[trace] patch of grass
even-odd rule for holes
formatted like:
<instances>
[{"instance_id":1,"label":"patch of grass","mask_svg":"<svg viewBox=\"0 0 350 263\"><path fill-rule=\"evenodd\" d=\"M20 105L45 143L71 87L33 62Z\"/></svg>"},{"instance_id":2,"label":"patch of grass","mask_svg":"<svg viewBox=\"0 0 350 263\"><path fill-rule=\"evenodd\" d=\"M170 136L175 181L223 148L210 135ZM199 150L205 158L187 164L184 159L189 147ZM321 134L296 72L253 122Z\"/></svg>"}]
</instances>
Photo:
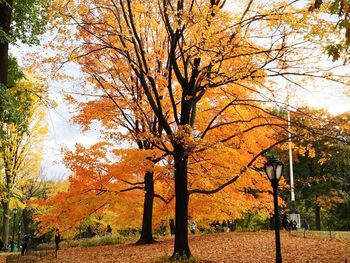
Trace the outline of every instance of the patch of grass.
<instances>
[{"instance_id":1,"label":"patch of grass","mask_svg":"<svg viewBox=\"0 0 350 263\"><path fill-rule=\"evenodd\" d=\"M177 257L176 261L169 256L165 256L161 258L160 261L155 262L158 263L194 263L198 262L198 260L197 258L192 256L188 259L187 258Z\"/></svg>"},{"instance_id":2,"label":"patch of grass","mask_svg":"<svg viewBox=\"0 0 350 263\"><path fill-rule=\"evenodd\" d=\"M137 237L135 236L125 236L127 237L120 235L114 235L110 236L96 236L92 238L86 238L78 240L65 240L59 243L60 249L63 249L75 247L85 247L100 246L117 244L121 244L123 243L136 241ZM54 243L51 243L47 244L41 244L37 246L37 250L50 250L55 249L55 245Z\"/></svg>"},{"instance_id":3,"label":"patch of grass","mask_svg":"<svg viewBox=\"0 0 350 263\"><path fill-rule=\"evenodd\" d=\"M323 238L328 239L330 238L330 234L329 231L317 231L309 230L305 232L306 236L306 237ZM350 232L342 231L332 231L332 238L337 239L350 239ZM292 231L293 235L295 233L299 235L303 235L303 231L298 231L294 232Z\"/></svg>"},{"instance_id":4,"label":"patch of grass","mask_svg":"<svg viewBox=\"0 0 350 263\"><path fill-rule=\"evenodd\" d=\"M79 241L77 245L77 246L82 247L100 246L105 245L109 245L116 244L125 243L125 238L122 236L118 236L120 235L116 236L105 236L101 237L97 236L93 238L87 239L77 240ZM68 246L71 247L73 246Z\"/></svg>"}]
</instances>

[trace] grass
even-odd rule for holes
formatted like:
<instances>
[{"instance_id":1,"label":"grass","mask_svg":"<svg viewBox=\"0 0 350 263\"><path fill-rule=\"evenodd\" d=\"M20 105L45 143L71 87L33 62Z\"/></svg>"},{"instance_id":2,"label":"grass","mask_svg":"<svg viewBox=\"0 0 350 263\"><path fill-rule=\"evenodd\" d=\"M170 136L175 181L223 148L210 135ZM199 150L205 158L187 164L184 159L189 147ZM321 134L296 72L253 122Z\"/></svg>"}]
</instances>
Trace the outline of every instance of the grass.
<instances>
[{"instance_id":1,"label":"grass","mask_svg":"<svg viewBox=\"0 0 350 263\"><path fill-rule=\"evenodd\" d=\"M175 263L173 262L180 263L195 263L199 261L196 257L190 257L189 259L185 258L179 258L175 261L169 256L165 256L161 258L160 261L156 262L157 263Z\"/></svg>"},{"instance_id":2,"label":"grass","mask_svg":"<svg viewBox=\"0 0 350 263\"><path fill-rule=\"evenodd\" d=\"M76 247L86 247L101 246L108 245L121 244L129 242L136 242L138 236L134 235L127 236L117 235L113 235L111 236L96 236L92 238L86 238L78 240L65 240L61 242L60 243L60 249L64 249ZM37 250L48 250L55 249L55 244L53 243L48 243L50 244L44 243L46 244L41 244L37 246Z\"/></svg>"},{"instance_id":3,"label":"grass","mask_svg":"<svg viewBox=\"0 0 350 263\"><path fill-rule=\"evenodd\" d=\"M330 239L330 232L328 231L318 231L310 230L305 232L306 237L312 237L317 238ZM339 239L350 240L350 231L331 231L332 239ZM297 233L295 234L299 235L303 236L303 231L292 231L292 233Z\"/></svg>"}]
</instances>

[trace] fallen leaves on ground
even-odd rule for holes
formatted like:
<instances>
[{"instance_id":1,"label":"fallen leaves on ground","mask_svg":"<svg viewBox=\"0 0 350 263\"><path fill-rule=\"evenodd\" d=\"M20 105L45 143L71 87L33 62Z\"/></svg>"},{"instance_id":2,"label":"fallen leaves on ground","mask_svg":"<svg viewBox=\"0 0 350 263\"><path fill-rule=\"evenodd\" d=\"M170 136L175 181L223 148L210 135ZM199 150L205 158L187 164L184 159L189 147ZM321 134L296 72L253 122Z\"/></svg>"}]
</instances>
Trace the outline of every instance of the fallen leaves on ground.
<instances>
[{"instance_id":1,"label":"fallen leaves on ground","mask_svg":"<svg viewBox=\"0 0 350 263\"><path fill-rule=\"evenodd\" d=\"M271 263L275 261L275 239L274 232L242 232L211 234L190 236L190 246L192 253L199 262L204 263L214 262L253 263L262 262ZM165 238L154 244L148 245L139 245L127 244L103 246L84 248L72 248L59 251L57 259L48 259L40 261L45 263L92 262L96 263L115 262L131 263L138 262L143 263L162 262L166 255L171 256L173 248L173 238ZM288 263L304 262L313 263L341 263L350 262L350 240L330 240L314 237L304 237L297 235L284 232L281 235L281 246L283 262Z\"/></svg>"}]
</instances>

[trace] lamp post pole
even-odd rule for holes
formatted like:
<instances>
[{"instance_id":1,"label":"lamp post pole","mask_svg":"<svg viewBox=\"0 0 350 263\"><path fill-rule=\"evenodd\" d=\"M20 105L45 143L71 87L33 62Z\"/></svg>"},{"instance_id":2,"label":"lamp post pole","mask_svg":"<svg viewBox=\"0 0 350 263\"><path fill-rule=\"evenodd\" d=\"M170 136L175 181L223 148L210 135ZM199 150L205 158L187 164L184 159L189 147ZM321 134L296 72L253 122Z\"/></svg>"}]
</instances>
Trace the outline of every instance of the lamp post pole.
<instances>
[{"instance_id":1,"label":"lamp post pole","mask_svg":"<svg viewBox=\"0 0 350 263\"><path fill-rule=\"evenodd\" d=\"M17 245L18 249L20 247L19 243L20 243L21 227L21 222L19 222L18 227L18 232Z\"/></svg>"},{"instance_id":2,"label":"lamp post pole","mask_svg":"<svg viewBox=\"0 0 350 263\"><path fill-rule=\"evenodd\" d=\"M275 229L275 233L276 253L276 263L282 263L282 258L280 244L280 224L279 220L278 201L278 180L271 180L271 182L273 190L274 210L274 215Z\"/></svg>"},{"instance_id":3,"label":"lamp post pole","mask_svg":"<svg viewBox=\"0 0 350 263\"><path fill-rule=\"evenodd\" d=\"M16 216L17 212L17 208L16 207L13 211L14 218L13 223L13 228L11 247L11 252L15 251L14 250L14 238L15 228Z\"/></svg>"},{"instance_id":4,"label":"lamp post pole","mask_svg":"<svg viewBox=\"0 0 350 263\"><path fill-rule=\"evenodd\" d=\"M274 212L275 233L276 253L276 263L282 263L282 258L280 244L280 226L279 222L278 201L278 186L279 180L283 172L283 167L284 167L283 163L279 160L275 158L271 158L265 163L264 168L264 170L268 177L271 183L273 190Z\"/></svg>"}]
</instances>

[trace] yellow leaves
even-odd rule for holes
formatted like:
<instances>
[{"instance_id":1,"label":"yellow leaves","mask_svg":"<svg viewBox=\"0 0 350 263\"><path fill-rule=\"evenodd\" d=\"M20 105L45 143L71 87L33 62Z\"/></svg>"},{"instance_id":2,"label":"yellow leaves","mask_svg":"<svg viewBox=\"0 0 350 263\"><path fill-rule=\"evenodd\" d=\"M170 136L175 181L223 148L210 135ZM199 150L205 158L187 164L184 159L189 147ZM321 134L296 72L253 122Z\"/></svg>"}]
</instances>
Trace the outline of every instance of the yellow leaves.
<instances>
[{"instance_id":1,"label":"yellow leaves","mask_svg":"<svg viewBox=\"0 0 350 263\"><path fill-rule=\"evenodd\" d=\"M310 150L309 148L308 155L310 158L314 158L316 155L315 149L311 148Z\"/></svg>"},{"instance_id":2,"label":"yellow leaves","mask_svg":"<svg viewBox=\"0 0 350 263\"><path fill-rule=\"evenodd\" d=\"M80 16L84 16L89 13L89 9L86 3L82 4L79 4L77 7L77 11Z\"/></svg>"},{"instance_id":3,"label":"yellow leaves","mask_svg":"<svg viewBox=\"0 0 350 263\"><path fill-rule=\"evenodd\" d=\"M328 211L334 210L338 205L344 203L345 201L344 197L336 190L331 190L329 194L327 195L321 195L317 197L315 203L319 206Z\"/></svg>"},{"instance_id":4,"label":"yellow leaves","mask_svg":"<svg viewBox=\"0 0 350 263\"><path fill-rule=\"evenodd\" d=\"M308 144L305 146L299 146L297 149L299 154L305 156L307 156L311 158L315 158L316 156L316 154L315 149L314 149L312 144Z\"/></svg>"},{"instance_id":5,"label":"yellow leaves","mask_svg":"<svg viewBox=\"0 0 350 263\"><path fill-rule=\"evenodd\" d=\"M133 2L132 7L133 12L141 13L145 13L148 12L149 8L149 7L144 4L143 4L139 2Z\"/></svg>"},{"instance_id":6,"label":"yellow leaves","mask_svg":"<svg viewBox=\"0 0 350 263\"><path fill-rule=\"evenodd\" d=\"M319 164L322 165L326 163L329 159L327 158L320 158L318 161Z\"/></svg>"},{"instance_id":7,"label":"yellow leaves","mask_svg":"<svg viewBox=\"0 0 350 263\"><path fill-rule=\"evenodd\" d=\"M60 181L54 182L56 181L49 181L48 184L48 186L50 190L50 194L53 195L57 194L58 193L67 191L69 186L68 181Z\"/></svg>"},{"instance_id":8,"label":"yellow leaves","mask_svg":"<svg viewBox=\"0 0 350 263\"><path fill-rule=\"evenodd\" d=\"M11 210L15 208L23 210L26 206L26 205L16 198L11 198L9 204L10 210Z\"/></svg>"},{"instance_id":9,"label":"yellow leaves","mask_svg":"<svg viewBox=\"0 0 350 263\"><path fill-rule=\"evenodd\" d=\"M6 169L9 173L12 183L8 184L12 187L14 183L16 183L19 178L28 177L38 172L42 158L39 153L43 150L41 144L48 132L47 123L45 117L45 107L42 102L42 98L46 96L46 87L44 86L33 77L29 75L24 79L18 81L15 86L9 91L14 95L18 101L18 111L21 116L22 126L25 122L27 125L26 129L15 123L8 124L7 126L6 132L1 133L1 147L2 151L0 154L2 160L7 159L9 160L5 162L7 166ZM12 189L8 189L8 191L12 191Z\"/></svg>"}]
</instances>

